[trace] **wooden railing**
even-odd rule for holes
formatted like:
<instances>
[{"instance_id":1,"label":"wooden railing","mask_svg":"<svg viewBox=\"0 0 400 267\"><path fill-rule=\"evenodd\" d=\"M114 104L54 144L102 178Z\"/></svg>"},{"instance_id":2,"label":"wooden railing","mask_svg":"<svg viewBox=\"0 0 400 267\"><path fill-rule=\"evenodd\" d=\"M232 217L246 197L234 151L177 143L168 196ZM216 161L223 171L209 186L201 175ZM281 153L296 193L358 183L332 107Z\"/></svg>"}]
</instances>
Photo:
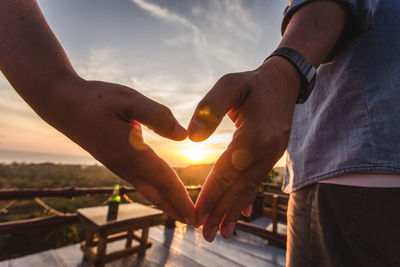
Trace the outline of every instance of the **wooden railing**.
<instances>
[{"instance_id":1,"label":"wooden railing","mask_svg":"<svg viewBox=\"0 0 400 267\"><path fill-rule=\"evenodd\" d=\"M42 205L46 210L53 210L38 198L40 197L55 197L70 198L78 196L101 194L107 194L111 195L113 191L113 187L84 188L70 187L64 188L54 188L32 189L10 189L0 190L0 200L11 200L10 204L15 202L15 200L24 199L32 199L39 200L38 204ZM78 217L76 213L70 213L50 212L56 215L8 222L0 223L0 234L11 234L24 231L48 227L50 226L79 223ZM128 198L126 194L129 193L136 192L136 188L121 186L119 192L121 196ZM186 190L200 190L202 186L188 186ZM7 209L10 205L6 205Z\"/></svg>"},{"instance_id":2,"label":"wooden railing","mask_svg":"<svg viewBox=\"0 0 400 267\"><path fill-rule=\"evenodd\" d=\"M10 189L0 190L0 200L28 199L31 199L37 197L59 197L70 198L78 196L94 194L110 194L114 191L112 187L82 188L79 188L72 186L73 187L57 188L53 188L31 189ZM120 195L123 195L127 193L136 192L136 188L131 187L120 186Z\"/></svg>"},{"instance_id":3,"label":"wooden railing","mask_svg":"<svg viewBox=\"0 0 400 267\"><path fill-rule=\"evenodd\" d=\"M286 214L289 196L282 193L279 187L272 185L263 185L264 189L262 205L262 211L257 213L272 219L272 232L266 229L248 222L238 221L237 225L237 229L256 235L269 240L270 244L282 247L286 247L286 235L280 234L278 230L278 222L286 222ZM9 200L14 201L18 199L33 199L41 197L55 197L70 198L78 196L101 194L110 194L114 191L112 187L87 188L68 187L66 188L29 189L12 189L0 190L0 200ZM16 221L0 223L0 234L10 234L30 230L52 226L59 225L79 223L76 213L57 213L56 215ZM123 196L132 192L136 192L136 188L122 186L120 189L120 195ZM173 228L175 223L174 219L168 218L166 222L166 227ZM186 190L201 190L201 186L187 186ZM273 192L281 192L279 193L271 193Z\"/></svg>"},{"instance_id":4,"label":"wooden railing","mask_svg":"<svg viewBox=\"0 0 400 267\"><path fill-rule=\"evenodd\" d=\"M238 221L236 228L237 229L256 235L269 240L269 244L276 246L286 248L286 234L283 234L278 231L278 222L287 223L287 218L286 216L289 197L288 195L281 193L279 194L267 192L263 192L263 202L262 211L263 217L266 217L272 219L272 230L268 230L265 228L243 221Z\"/></svg>"}]
</instances>

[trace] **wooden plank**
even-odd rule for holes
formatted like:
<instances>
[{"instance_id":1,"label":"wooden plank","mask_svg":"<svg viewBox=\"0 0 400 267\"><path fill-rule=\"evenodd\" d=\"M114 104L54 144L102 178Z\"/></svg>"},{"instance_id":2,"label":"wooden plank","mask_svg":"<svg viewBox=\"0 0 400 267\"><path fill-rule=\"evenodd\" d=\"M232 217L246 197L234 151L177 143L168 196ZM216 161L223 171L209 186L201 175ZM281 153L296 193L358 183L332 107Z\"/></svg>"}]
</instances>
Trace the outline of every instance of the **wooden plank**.
<instances>
[{"instance_id":1,"label":"wooden plank","mask_svg":"<svg viewBox=\"0 0 400 267\"><path fill-rule=\"evenodd\" d=\"M11 260L11 266L22 266L31 266L50 267L54 267L63 266L62 264L53 253L52 250L50 250L44 252L26 256L20 258L14 259Z\"/></svg>"},{"instance_id":2,"label":"wooden plank","mask_svg":"<svg viewBox=\"0 0 400 267\"><path fill-rule=\"evenodd\" d=\"M125 232L121 232L123 233L112 234L114 235L107 236L107 243L112 242L123 239L127 238L127 233ZM91 246L96 246L98 243L99 239L97 238L95 238L94 241L93 241Z\"/></svg>"},{"instance_id":3,"label":"wooden plank","mask_svg":"<svg viewBox=\"0 0 400 267\"><path fill-rule=\"evenodd\" d=\"M237 229L265 238L276 242L283 248L286 247L286 237L285 235L277 234L279 233L269 231L264 228L243 221L239 221L237 224Z\"/></svg>"},{"instance_id":4,"label":"wooden plank","mask_svg":"<svg viewBox=\"0 0 400 267\"><path fill-rule=\"evenodd\" d=\"M119 204L119 210L117 220L107 221L107 214L108 206L102 206L79 209L78 208L77 212L84 221L88 221L98 227L103 229L112 228L123 225L127 225L149 220L160 218L163 212L157 209L151 207L136 203L132 204Z\"/></svg>"},{"instance_id":5,"label":"wooden plank","mask_svg":"<svg viewBox=\"0 0 400 267\"><path fill-rule=\"evenodd\" d=\"M185 266L192 267L204 267L204 265L200 264L192 259L192 258L180 253L179 251L171 249L166 247L164 243L159 243L153 240L153 245L151 249L147 250L145 257L144 255L144 260L145 264L142 266L150 266L153 264L160 267L163 266L180 266L187 267ZM218 266L216 263L210 266ZM141 257L136 258L140 261ZM129 266L137 266L133 264Z\"/></svg>"},{"instance_id":6,"label":"wooden plank","mask_svg":"<svg viewBox=\"0 0 400 267\"><path fill-rule=\"evenodd\" d=\"M177 223L177 227L174 229L168 229L164 227L152 227L150 233L150 239L153 243L157 242L162 244L170 250L190 258L199 265L208 266L240 266L234 261L211 250L206 248L213 244L204 240L199 230L195 230L191 227L186 229L182 229L181 224Z\"/></svg>"},{"instance_id":7,"label":"wooden plank","mask_svg":"<svg viewBox=\"0 0 400 267\"><path fill-rule=\"evenodd\" d=\"M278 198L275 194L273 200L271 207L272 209L272 223L273 227L272 228L272 232L276 234L277 232L277 222L278 224L277 211L278 207L277 204Z\"/></svg>"},{"instance_id":8,"label":"wooden plank","mask_svg":"<svg viewBox=\"0 0 400 267\"><path fill-rule=\"evenodd\" d=\"M213 243L209 243L203 239L200 230L196 230L191 227L183 227L178 222L175 230L166 228L162 226L152 227L149 233L149 238L153 243L152 247L146 251L145 257L140 257L136 254L109 263L105 266L111 267L134 266L146 266L150 267L171 266L188 266L192 267L211 266L250 266L254 267L285 266L285 251L281 249L269 246L267 241L256 236L237 230L237 234L232 238L228 240L222 239L219 234ZM80 250L79 244L57 249L53 253L64 267L91 266L82 263L83 254ZM116 250L125 246L125 240L120 240L109 244L110 251L114 246ZM38 265L27 265L29 266L43 266L43 264ZM26 265L16 265L18 266L25 267Z\"/></svg>"},{"instance_id":9,"label":"wooden plank","mask_svg":"<svg viewBox=\"0 0 400 267\"><path fill-rule=\"evenodd\" d=\"M125 247L128 248L128 247L132 247L133 231L134 230L128 230L126 236L126 242Z\"/></svg>"},{"instance_id":10,"label":"wooden plank","mask_svg":"<svg viewBox=\"0 0 400 267\"><path fill-rule=\"evenodd\" d=\"M150 240L154 243L153 241L162 242L172 250L176 250L183 255L194 260L199 264L206 266L284 266L274 261L278 258L280 262L285 259L285 252L281 249L283 256L272 255L265 251L265 246L259 246L259 244L248 244L245 240L240 241L233 238L225 240L218 234L214 242L210 243L204 240L202 236L201 230L197 230L191 227L180 229L182 224L177 223L176 231L162 227L152 227L150 233ZM259 251L253 254L253 250ZM259 257L262 254L267 255Z\"/></svg>"},{"instance_id":11,"label":"wooden plank","mask_svg":"<svg viewBox=\"0 0 400 267\"><path fill-rule=\"evenodd\" d=\"M78 218L76 214L71 214L67 214L50 216L23 220L10 222L0 223L0 234L15 233L24 232L30 230L41 228L45 228L54 226L58 226L62 224L71 224L79 222Z\"/></svg>"},{"instance_id":12,"label":"wooden plank","mask_svg":"<svg viewBox=\"0 0 400 267\"><path fill-rule=\"evenodd\" d=\"M264 200L264 203L271 204L274 198L278 198L278 204L285 205L287 206L288 205L289 197L288 195L276 194L277 193L264 192L263 196Z\"/></svg>"},{"instance_id":13,"label":"wooden plank","mask_svg":"<svg viewBox=\"0 0 400 267\"><path fill-rule=\"evenodd\" d=\"M281 190L281 186L279 185L268 183L263 183L263 190L267 192L270 192L283 194L285 193Z\"/></svg>"},{"instance_id":14,"label":"wooden plank","mask_svg":"<svg viewBox=\"0 0 400 267\"><path fill-rule=\"evenodd\" d=\"M106 255L107 240L107 236L104 236L100 235L98 244L97 249L95 265L98 266L103 266L106 260L107 259L105 253Z\"/></svg>"},{"instance_id":15,"label":"wooden plank","mask_svg":"<svg viewBox=\"0 0 400 267\"><path fill-rule=\"evenodd\" d=\"M61 197L70 198L76 196L92 194L112 194L114 187L105 187L79 188L72 186L73 187L55 188L43 188L21 189L8 189L0 190L0 200L25 199L31 199L37 197ZM120 195L131 192L136 192L136 188L121 186L119 190Z\"/></svg>"},{"instance_id":16,"label":"wooden plank","mask_svg":"<svg viewBox=\"0 0 400 267\"><path fill-rule=\"evenodd\" d=\"M283 212L278 210L277 214L277 220L283 222L287 223L287 216L286 212ZM263 212L263 216L268 218L272 218L273 214L273 212L271 208L264 208Z\"/></svg>"},{"instance_id":17,"label":"wooden plank","mask_svg":"<svg viewBox=\"0 0 400 267\"><path fill-rule=\"evenodd\" d=\"M235 233L234 239L239 241L243 244L238 248L231 248L235 250L241 250L243 254L247 252L248 254L254 257L257 257L264 260L265 262L264 266L286 266L286 250L275 246L271 246L270 241L265 239L240 230L236 230Z\"/></svg>"},{"instance_id":18,"label":"wooden plank","mask_svg":"<svg viewBox=\"0 0 400 267\"><path fill-rule=\"evenodd\" d=\"M168 266L199 267L204 267L186 256L182 254L177 251L170 249L163 244L156 241L154 241L151 249L148 249L145 256L140 257L136 254L120 259L111 262L106 265L108 267L118 267L135 266L158 267ZM116 245L123 246L123 241L118 241ZM215 264L211 266L216 266Z\"/></svg>"},{"instance_id":19,"label":"wooden plank","mask_svg":"<svg viewBox=\"0 0 400 267\"><path fill-rule=\"evenodd\" d=\"M136 245L138 246L135 246L116 251L105 255L104 262L109 262L131 255L135 253L140 253L142 249L141 245Z\"/></svg>"},{"instance_id":20,"label":"wooden plank","mask_svg":"<svg viewBox=\"0 0 400 267\"><path fill-rule=\"evenodd\" d=\"M94 229L88 228L87 230L86 228L85 241L85 245L88 247L90 247L94 245L94 239L95 233Z\"/></svg>"},{"instance_id":21,"label":"wooden plank","mask_svg":"<svg viewBox=\"0 0 400 267\"><path fill-rule=\"evenodd\" d=\"M86 243L82 243L81 246L81 250L82 250L84 254L84 258L89 260L93 262L96 260L97 256L97 255L94 251L94 247L89 247L84 244Z\"/></svg>"},{"instance_id":22,"label":"wooden plank","mask_svg":"<svg viewBox=\"0 0 400 267\"><path fill-rule=\"evenodd\" d=\"M100 187L80 188L73 186L69 187L59 188L40 188L18 189L6 189L0 190L0 200L28 199L31 199L37 197L60 197L69 198L77 196L87 195L94 194L111 194L115 188L111 187ZM136 192L137 190L133 187L121 186L119 190L120 195L122 196L127 193ZM186 189L190 191L192 190L199 191L201 188L201 186L186 186Z\"/></svg>"},{"instance_id":23,"label":"wooden plank","mask_svg":"<svg viewBox=\"0 0 400 267\"><path fill-rule=\"evenodd\" d=\"M149 228L148 226L142 229L141 239L140 242L141 250L139 254L141 256L145 255L147 246L146 248L149 232Z\"/></svg>"},{"instance_id":24,"label":"wooden plank","mask_svg":"<svg viewBox=\"0 0 400 267\"><path fill-rule=\"evenodd\" d=\"M62 266L67 267L71 267L84 266L86 265L82 265L83 259L83 253L81 249L80 248L80 244L74 244L76 245L72 245L60 248L53 250L53 253L62 264Z\"/></svg>"},{"instance_id":25,"label":"wooden plank","mask_svg":"<svg viewBox=\"0 0 400 267\"><path fill-rule=\"evenodd\" d=\"M105 266L110 267L142 266L150 267L173 266L205 267L197 263L184 255L181 254L168 248L161 243L157 242L153 242L151 249L148 249L144 257L140 257L136 254L110 262ZM56 249L55 252L58 258L61 258L64 267L89 266L91 265L82 264L82 259L83 255L79 248L79 245L73 245L62 248ZM124 241L120 240L110 244L110 248L115 246L115 249L124 247ZM17 266L20 267L26 267L24 266Z\"/></svg>"},{"instance_id":26,"label":"wooden plank","mask_svg":"<svg viewBox=\"0 0 400 267\"><path fill-rule=\"evenodd\" d=\"M258 266L262 267L275 266L285 266L285 251L281 249L269 246L265 240L251 235L244 232L238 231L239 240L235 235L232 239L227 240L223 239L218 235L216 242L210 244L206 241L202 240L201 231L192 229L183 230L178 227L174 230L168 230L165 232L163 226L159 226L150 228L149 238L153 243L151 249L148 249L144 258L137 257L137 254L118 260L111 262L106 265L111 267L134 266L189 266L193 267L208 266ZM118 241L111 244L119 248L124 246L124 241ZM226 259L227 250L229 256L233 255L234 262ZM190 239L200 238L200 242L191 243ZM181 239L189 239L189 243L183 242L175 242ZM254 261L248 261L248 258L259 258ZM182 247L186 248L192 246L193 249L181 249ZM205 259L199 261L197 257ZM253 263L253 265L245 264L247 263ZM196 253L195 257L192 253ZM210 263L210 265L205 264Z\"/></svg>"}]
</instances>

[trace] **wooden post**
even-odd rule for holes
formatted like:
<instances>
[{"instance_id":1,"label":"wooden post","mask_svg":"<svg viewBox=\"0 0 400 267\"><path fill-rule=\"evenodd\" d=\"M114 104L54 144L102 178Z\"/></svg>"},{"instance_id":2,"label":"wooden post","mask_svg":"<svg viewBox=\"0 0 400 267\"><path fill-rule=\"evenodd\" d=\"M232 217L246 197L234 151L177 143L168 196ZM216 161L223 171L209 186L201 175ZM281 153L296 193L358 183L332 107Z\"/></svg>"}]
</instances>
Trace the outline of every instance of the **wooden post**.
<instances>
[{"instance_id":1,"label":"wooden post","mask_svg":"<svg viewBox=\"0 0 400 267\"><path fill-rule=\"evenodd\" d=\"M127 231L127 236L126 243L125 247L127 248L132 246L133 230L131 229Z\"/></svg>"},{"instance_id":2,"label":"wooden post","mask_svg":"<svg viewBox=\"0 0 400 267\"><path fill-rule=\"evenodd\" d=\"M272 207L272 220L273 228L272 232L276 234L277 232L278 220L277 216L278 210L278 195L274 194L273 196Z\"/></svg>"},{"instance_id":3,"label":"wooden post","mask_svg":"<svg viewBox=\"0 0 400 267\"><path fill-rule=\"evenodd\" d=\"M99 236L98 248L97 255L95 265L97 267L103 267L105 264L105 257L107 241L107 235L104 233L100 233Z\"/></svg>"},{"instance_id":4,"label":"wooden post","mask_svg":"<svg viewBox=\"0 0 400 267\"><path fill-rule=\"evenodd\" d=\"M93 246L94 236L95 234L95 230L93 229L87 229L86 234L85 241L86 241L85 243L87 247L91 247Z\"/></svg>"},{"instance_id":5,"label":"wooden post","mask_svg":"<svg viewBox=\"0 0 400 267\"><path fill-rule=\"evenodd\" d=\"M144 256L146 251L147 246L147 242L149 231L149 225L147 225L142 229L141 242L140 240L141 251L139 252L139 256Z\"/></svg>"}]
</instances>

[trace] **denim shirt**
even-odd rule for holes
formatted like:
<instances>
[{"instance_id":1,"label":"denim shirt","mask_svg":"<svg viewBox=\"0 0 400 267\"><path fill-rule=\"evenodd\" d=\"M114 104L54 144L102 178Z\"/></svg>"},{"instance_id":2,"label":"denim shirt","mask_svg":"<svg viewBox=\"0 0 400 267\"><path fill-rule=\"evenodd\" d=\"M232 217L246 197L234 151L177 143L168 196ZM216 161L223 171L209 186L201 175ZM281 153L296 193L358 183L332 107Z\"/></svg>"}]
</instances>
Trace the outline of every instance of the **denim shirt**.
<instances>
[{"instance_id":1,"label":"denim shirt","mask_svg":"<svg viewBox=\"0 0 400 267\"><path fill-rule=\"evenodd\" d=\"M332 177L350 173L381 172L400 173L400 0L349 0L347 1L335 1L344 4L357 25L359 32L334 57L332 62L318 67L316 83L313 91L306 103L296 105L287 153L286 175L282 189L289 193L316 182ZM298 8L310 1L295 1L288 7L283 23L284 27Z\"/></svg>"}]
</instances>

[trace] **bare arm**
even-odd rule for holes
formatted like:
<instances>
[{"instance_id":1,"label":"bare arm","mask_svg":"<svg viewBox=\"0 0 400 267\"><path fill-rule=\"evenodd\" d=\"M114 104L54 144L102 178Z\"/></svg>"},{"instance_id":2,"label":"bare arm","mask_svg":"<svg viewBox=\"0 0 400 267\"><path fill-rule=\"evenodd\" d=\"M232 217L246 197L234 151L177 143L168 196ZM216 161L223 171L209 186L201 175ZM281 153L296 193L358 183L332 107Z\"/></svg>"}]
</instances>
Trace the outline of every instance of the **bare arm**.
<instances>
[{"instance_id":1,"label":"bare arm","mask_svg":"<svg viewBox=\"0 0 400 267\"><path fill-rule=\"evenodd\" d=\"M0 68L9 81L21 96L33 107L41 111L43 108L44 97L49 97L53 88L55 88L54 84L63 79L78 78L65 52L47 24L36 2L31 0L25 1L16 0L18 1L2 1L0 11Z\"/></svg>"},{"instance_id":2,"label":"bare arm","mask_svg":"<svg viewBox=\"0 0 400 267\"><path fill-rule=\"evenodd\" d=\"M232 235L236 221L242 211L248 214L251 209L247 208L249 204L253 202L259 187L271 169L284 152L287 146L291 129L293 113L300 86L300 77L293 65L283 58L275 56L271 58L254 71L229 74L220 79L198 105L189 127L189 136L192 140L199 141L203 140L213 133L225 114L229 116L235 124L236 129L231 143L216 163L208 177L196 204L197 224L204 224L203 233L206 240L210 241L214 239L219 227L222 235L227 238ZM343 7L335 3L327 1L315 1L299 9L291 20L279 46L287 46L295 49L302 53L314 66L320 65L329 53L340 35L346 20L346 13ZM203 110L208 110L210 115L205 116Z\"/></svg>"},{"instance_id":3,"label":"bare arm","mask_svg":"<svg viewBox=\"0 0 400 267\"><path fill-rule=\"evenodd\" d=\"M148 199L178 220L193 223L195 219L193 204L180 180L168 164L156 155L150 147L143 142L141 124L151 127L155 132L170 139L181 140L186 138L186 131L176 120L168 108L147 98L138 92L125 86L97 81L86 81L77 75L62 47L48 26L35 0L0 0L0 69L18 93L42 118L90 153L112 171L132 184Z\"/></svg>"}]
</instances>

